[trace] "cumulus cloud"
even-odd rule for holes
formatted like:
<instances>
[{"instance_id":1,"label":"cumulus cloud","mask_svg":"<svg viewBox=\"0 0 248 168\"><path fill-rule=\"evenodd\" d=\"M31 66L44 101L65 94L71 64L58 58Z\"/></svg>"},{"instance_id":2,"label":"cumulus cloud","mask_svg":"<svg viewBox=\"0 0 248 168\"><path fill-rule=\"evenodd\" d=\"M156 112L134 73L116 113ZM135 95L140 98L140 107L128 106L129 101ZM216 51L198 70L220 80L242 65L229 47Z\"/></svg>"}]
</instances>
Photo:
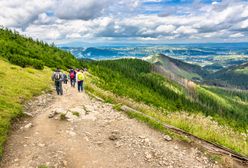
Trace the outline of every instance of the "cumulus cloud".
<instances>
[{"instance_id":1,"label":"cumulus cloud","mask_svg":"<svg viewBox=\"0 0 248 168\"><path fill-rule=\"evenodd\" d=\"M240 33L234 33L236 34L231 34L230 37L235 38L245 37L244 36L244 34Z\"/></svg>"},{"instance_id":2,"label":"cumulus cloud","mask_svg":"<svg viewBox=\"0 0 248 168\"><path fill-rule=\"evenodd\" d=\"M166 33L167 34L173 32L176 28L176 26L168 24L169 25L159 25L156 29L155 31L159 33Z\"/></svg>"},{"instance_id":3,"label":"cumulus cloud","mask_svg":"<svg viewBox=\"0 0 248 168\"><path fill-rule=\"evenodd\" d=\"M0 3L0 22L3 26L12 27L26 27L30 23L37 19L39 15L49 9L50 6L52 6L52 0L38 0L40 1L32 0L27 0L29 1L23 0L1 0Z\"/></svg>"},{"instance_id":4,"label":"cumulus cloud","mask_svg":"<svg viewBox=\"0 0 248 168\"><path fill-rule=\"evenodd\" d=\"M103 15L107 7L110 5L111 1L109 0L61 0L57 2L57 7L53 10L55 11L55 15L62 19L69 19L67 20L74 19L79 19L86 20L93 19L102 15Z\"/></svg>"},{"instance_id":5,"label":"cumulus cloud","mask_svg":"<svg viewBox=\"0 0 248 168\"><path fill-rule=\"evenodd\" d=\"M247 40L248 34L248 2L239 0L212 1L211 3L201 3L201 1L194 1L194 3L181 5L172 5L166 4L167 0L121 0L117 1L113 0L39 0L41 1L31 0L27 1L23 0L0 0L0 24L7 27L17 29L22 33L32 37L48 41L58 41L79 39L83 41L103 39L105 40L132 39L148 41L149 40L168 41L172 40L179 41L182 39L195 39L200 41L205 40L211 41L225 39L225 40L240 39Z\"/></svg>"}]
</instances>

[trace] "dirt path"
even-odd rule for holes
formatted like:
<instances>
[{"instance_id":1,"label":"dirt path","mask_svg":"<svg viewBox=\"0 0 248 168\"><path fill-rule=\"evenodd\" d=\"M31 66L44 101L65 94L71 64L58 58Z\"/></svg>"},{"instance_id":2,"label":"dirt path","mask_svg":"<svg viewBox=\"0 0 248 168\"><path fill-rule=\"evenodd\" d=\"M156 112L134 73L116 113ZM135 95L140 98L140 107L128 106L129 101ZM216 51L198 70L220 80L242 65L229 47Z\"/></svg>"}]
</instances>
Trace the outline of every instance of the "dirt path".
<instances>
[{"instance_id":1,"label":"dirt path","mask_svg":"<svg viewBox=\"0 0 248 168\"><path fill-rule=\"evenodd\" d=\"M31 104L30 111L34 116L17 125L15 130L11 134L6 146L6 151L0 166L2 168L34 168L43 165L50 167L87 168L96 168L105 167L103 168L130 167L174 167L203 168L220 167L211 162L204 154L197 149L176 141L165 141L164 135L133 119L130 119L125 115L112 109L112 106L91 98L86 93L77 93L76 89L65 86L65 96L47 95L43 95ZM55 115L52 119L47 117L54 111L58 113L66 113L70 121L64 121L59 119L60 114ZM32 122L32 127L29 126Z\"/></svg>"}]
</instances>

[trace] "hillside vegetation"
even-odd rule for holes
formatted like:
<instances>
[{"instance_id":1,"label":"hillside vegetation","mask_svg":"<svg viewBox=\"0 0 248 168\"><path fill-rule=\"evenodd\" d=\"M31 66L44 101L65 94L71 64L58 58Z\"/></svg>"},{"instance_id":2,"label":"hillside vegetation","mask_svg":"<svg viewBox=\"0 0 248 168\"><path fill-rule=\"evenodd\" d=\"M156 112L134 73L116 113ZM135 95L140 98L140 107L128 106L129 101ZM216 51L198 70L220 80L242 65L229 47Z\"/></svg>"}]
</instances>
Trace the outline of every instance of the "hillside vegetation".
<instances>
[{"instance_id":1,"label":"hillside vegetation","mask_svg":"<svg viewBox=\"0 0 248 168\"><path fill-rule=\"evenodd\" d=\"M147 58L146 57L146 61L161 67L163 69L168 73L170 73L170 75L177 75L177 76L192 80L203 80L201 79L208 75L208 71L203 70L199 65L195 65L191 64L166 56L162 54L158 54L156 55L151 56Z\"/></svg>"},{"instance_id":2,"label":"hillside vegetation","mask_svg":"<svg viewBox=\"0 0 248 168\"><path fill-rule=\"evenodd\" d=\"M203 87L199 85L192 86L193 88L190 95L188 88L185 88L177 83L156 73L152 72L152 66L150 63L136 59L119 59L121 60L101 61L90 62L89 66L92 73L101 79L97 82L98 86L111 91L121 96L127 96L134 99L156 107L160 107L168 111L174 111L201 112L208 116L210 115L221 121L233 126L235 128L246 129L248 118L247 109L246 105L242 106L236 102L226 94L217 92L217 88L213 91L207 87Z\"/></svg>"},{"instance_id":3,"label":"hillside vegetation","mask_svg":"<svg viewBox=\"0 0 248 168\"><path fill-rule=\"evenodd\" d=\"M43 66L52 67L59 67L65 69L69 67L74 67L78 66L78 62L76 58L71 54L68 52L63 51L53 46L50 46L46 43L37 40L35 41L31 38L27 38L18 34L18 32L14 32L10 30L4 29L0 29L0 57L4 57L12 63L20 66L23 67L31 66L37 69L42 69L45 67Z\"/></svg>"},{"instance_id":4,"label":"hillside vegetation","mask_svg":"<svg viewBox=\"0 0 248 168\"><path fill-rule=\"evenodd\" d=\"M248 150L246 132L248 124L247 103L248 103L247 98L248 94L245 92L240 93L234 90L230 91L214 87L210 87L193 84L191 89L191 91L179 84L152 71L153 65L145 61L134 59L122 59L118 60L98 61L90 61L86 63L91 73L98 78L93 78L92 83L99 87L109 91L121 97L131 98L133 100L140 103L159 110L153 110L156 111L148 114L152 116L158 116L159 119L167 123L169 123L210 141L224 145L242 153L248 154ZM208 116L213 119L208 120L202 119L196 122L192 117L187 114L204 116ZM221 125L225 125L224 128L217 126L221 128L218 134L216 128L208 130L211 127L215 127L216 122ZM238 132L245 132L245 137L241 136ZM213 125L205 127L204 121L205 122ZM173 120L168 119L169 115ZM237 130L235 131L227 131L225 130ZM220 134L225 131L227 133ZM203 123L199 123L201 120Z\"/></svg>"},{"instance_id":5,"label":"hillside vegetation","mask_svg":"<svg viewBox=\"0 0 248 168\"><path fill-rule=\"evenodd\" d=\"M212 84L223 86L228 86L237 87L243 89L248 89L248 63L240 65L229 67L230 68L223 69L212 74L206 79L207 83Z\"/></svg>"},{"instance_id":6,"label":"hillside vegetation","mask_svg":"<svg viewBox=\"0 0 248 168\"><path fill-rule=\"evenodd\" d=\"M235 65L225 68L217 63L212 64L207 67L201 67L197 65L192 64L181 61L162 54L157 54L147 57L145 60L155 65L155 71L161 74L169 77L172 79L180 80L185 79L192 80L199 83L204 83L210 85L224 87L244 89L248 89L248 63ZM211 70L211 67L217 69L214 71ZM217 59L226 59L221 57Z\"/></svg>"}]
</instances>

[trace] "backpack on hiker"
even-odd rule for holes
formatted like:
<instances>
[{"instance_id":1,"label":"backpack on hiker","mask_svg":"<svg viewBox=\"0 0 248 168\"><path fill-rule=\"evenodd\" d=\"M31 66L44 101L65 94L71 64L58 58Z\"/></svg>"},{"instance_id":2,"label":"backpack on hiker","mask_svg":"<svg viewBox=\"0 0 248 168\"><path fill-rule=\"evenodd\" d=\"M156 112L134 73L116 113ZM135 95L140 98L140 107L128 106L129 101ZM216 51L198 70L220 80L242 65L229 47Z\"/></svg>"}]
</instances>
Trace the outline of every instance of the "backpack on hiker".
<instances>
[{"instance_id":1,"label":"backpack on hiker","mask_svg":"<svg viewBox=\"0 0 248 168\"><path fill-rule=\"evenodd\" d=\"M62 76L60 72L56 72L54 75L55 82L56 81L60 81L62 78Z\"/></svg>"},{"instance_id":2,"label":"backpack on hiker","mask_svg":"<svg viewBox=\"0 0 248 168\"><path fill-rule=\"evenodd\" d=\"M72 70L72 72L70 72L70 79L74 79L75 78L75 74Z\"/></svg>"},{"instance_id":3,"label":"backpack on hiker","mask_svg":"<svg viewBox=\"0 0 248 168\"><path fill-rule=\"evenodd\" d=\"M84 79L84 77L82 73L78 73L78 81L83 81Z\"/></svg>"},{"instance_id":4,"label":"backpack on hiker","mask_svg":"<svg viewBox=\"0 0 248 168\"><path fill-rule=\"evenodd\" d=\"M64 74L63 75L64 80L67 80L67 76L68 75Z\"/></svg>"}]
</instances>

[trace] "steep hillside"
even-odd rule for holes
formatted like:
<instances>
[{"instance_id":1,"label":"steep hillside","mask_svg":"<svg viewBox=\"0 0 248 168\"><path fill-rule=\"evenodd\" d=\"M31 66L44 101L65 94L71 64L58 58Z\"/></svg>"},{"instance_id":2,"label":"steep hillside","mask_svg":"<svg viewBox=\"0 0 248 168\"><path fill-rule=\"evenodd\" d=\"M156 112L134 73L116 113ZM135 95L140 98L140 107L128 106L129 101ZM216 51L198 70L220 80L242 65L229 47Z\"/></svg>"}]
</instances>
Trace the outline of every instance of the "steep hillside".
<instances>
[{"instance_id":1,"label":"steep hillside","mask_svg":"<svg viewBox=\"0 0 248 168\"><path fill-rule=\"evenodd\" d=\"M203 70L200 66L191 64L166 56L162 54L158 54L146 58L145 60L160 67L161 68L166 72L169 74L174 75L176 75L180 77L192 80L200 80L208 74L206 70Z\"/></svg>"},{"instance_id":2,"label":"steep hillside","mask_svg":"<svg viewBox=\"0 0 248 168\"><path fill-rule=\"evenodd\" d=\"M189 83L190 87L186 88L173 81L169 78L165 78L158 74L153 72L153 65L145 61L134 59L119 59L121 60L98 61L89 61L87 65L91 73L95 76L91 78L92 83L87 85L89 90L94 90L93 85L109 91L123 98L127 98L139 103L147 105L150 108L155 108L154 112L148 112L145 110L149 115L158 117L158 119L174 125L205 139L227 146L239 152L248 154L248 147L244 146L247 139L238 133L230 133L229 129L244 132L248 128L247 99L242 98L242 96L234 91L232 93L221 91L217 88L204 87L193 83ZM225 132L228 134L220 134L213 128L210 129L210 125ZM205 121L205 119L199 119L198 114L203 118L206 116L210 117L210 121ZM110 102L117 98L113 97L106 97ZM215 121L221 125L225 125L225 127L218 126ZM244 94L246 98L248 95L245 91ZM236 99L231 98L235 94ZM126 100L119 103L128 102ZM204 122L208 122L205 126ZM216 123L209 123L211 121ZM199 121L195 120L196 117Z\"/></svg>"},{"instance_id":3,"label":"steep hillside","mask_svg":"<svg viewBox=\"0 0 248 168\"><path fill-rule=\"evenodd\" d=\"M145 61L137 59L118 59L120 60L94 61L88 62L88 66L92 73L99 77L99 81L96 81L98 85L105 89L110 90L115 93L122 96L127 96L150 105L163 108L170 111L202 112L206 114L214 117L227 119L229 124L233 124L238 127L247 126L248 116L246 112L247 108L242 109L240 105L231 104L222 94L220 94L213 92L206 86L197 85L194 83L189 81L188 87L183 87L175 81L170 80L170 78L165 77L153 72L153 65Z\"/></svg>"},{"instance_id":4,"label":"steep hillside","mask_svg":"<svg viewBox=\"0 0 248 168\"><path fill-rule=\"evenodd\" d=\"M57 67L64 68L78 65L78 62L75 57L68 52L63 51L53 46L49 46L48 44L41 41L34 41L33 39L22 36L15 32L5 29L0 29L0 57L4 57L12 63L18 65L22 67L32 66L37 69L43 69L45 65L46 66L51 67Z\"/></svg>"},{"instance_id":5,"label":"steep hillside","mask_svg":"<svg viewBox=\"0 0 248 168\"><path fill-rule=\"evenodd\" d=\"M183 83L185 79L198 82L205 83L209 85L213 85L218 86L233 88L248 89L248 63L240 65L231 66L227 68L222 67L217 63L210 66L203 67L203 68L197 65L190 64L161 54L157 54L146 58L145 60L153 64L154 66L154 71L159 73L163 75L163 76L167 76L176 81L180 83ZM216 72L210 72L213 67ZM220 69L217 71L215 70Z\"/></svg>"}]
</instances>

